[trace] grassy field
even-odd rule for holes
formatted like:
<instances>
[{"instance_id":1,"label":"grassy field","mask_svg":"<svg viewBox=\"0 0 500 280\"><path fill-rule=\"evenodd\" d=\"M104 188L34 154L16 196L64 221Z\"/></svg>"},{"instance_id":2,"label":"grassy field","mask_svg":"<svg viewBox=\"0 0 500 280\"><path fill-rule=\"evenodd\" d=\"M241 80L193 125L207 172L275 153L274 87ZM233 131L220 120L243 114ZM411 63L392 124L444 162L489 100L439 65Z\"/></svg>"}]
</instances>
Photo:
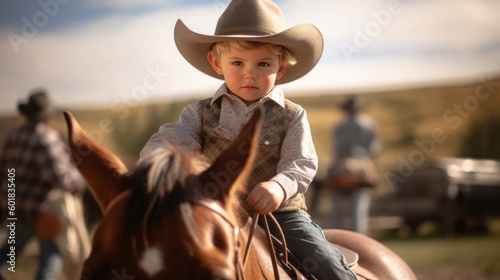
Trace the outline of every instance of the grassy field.
<instances>
[{"instance_id":1,"label":"grassy field","mask_svg":"<svg viewBox=\"0 0 500 280\"><path fill-rule=\"evenodd\" d=\"M428 237L382 240L384 244L393 250L402 257L413 269L420 280L465 280L469 279L482 280L487 280L500 279L500 254L498 250L500 247L500 236L496 234L487 237L473 236L467 236L450 238L434 237Z\"/></svg>"}]
</instances>

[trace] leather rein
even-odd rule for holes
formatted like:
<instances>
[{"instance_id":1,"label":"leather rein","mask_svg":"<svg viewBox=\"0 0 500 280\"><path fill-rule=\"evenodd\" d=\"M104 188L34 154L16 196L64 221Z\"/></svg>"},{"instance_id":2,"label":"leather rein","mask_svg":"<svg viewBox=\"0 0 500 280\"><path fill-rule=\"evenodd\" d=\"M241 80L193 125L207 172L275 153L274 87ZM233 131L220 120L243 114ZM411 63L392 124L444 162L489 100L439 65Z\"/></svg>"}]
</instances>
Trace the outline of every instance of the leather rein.
<instances>
[{"instance_id":1,"label":"leather rein","mask_svg":"<svg viewBox=\"0 0 500 280\"><path fill-rule=\"evenodd\" d=\"M233 231L233 241L235 249L235 265L238 280L245 280L244 273L254 234L260 214L256 212L253 214L251 227L245 250L242 263L240 260L239 254L241 250L239 240L238 242L239 227L232 221L227 212L221 205L212 200L207 200L203 199L194 202L193 204L202 206L216 213L232 227ZM276 256L272 239L267 220L264 216L262 217L265 232L273 267L274 274L276 280L280 279L278 268L278 260ZM289 269L297 272L293 266L288 261L288 256L286 242L283 233L279 224L273 215L270 213L265 216L269 217L273 222L278 230L281 240L283 256L281 258L280 262ZM110 210L120 202L130 196L132 192L132 189L127 189L115 197L108 205L105 211L105 215L110 212ZM298 272L296 276L302 276Z\"/></svg>"},{"instance_id":2,"label":"leather rein","mask_svg":"<svg viewBox=\"0 0 500 280\"><path fill-rule=\"evenodd\" d=\"M224 208L214 201L210 200L200 200L194 203L201 206L202 206L216 213L228 223L233 229L233 240L235 248L235 264L237 275L237 279L244 280L244 270L245 270L252 242L257 225L258 220L261 215L255 211L252 217L252 222L245 250L243 256L243 262L240 261L239 254L241 250L239 241L238 240L239 229L237 225L235 225ZM296 274L298 279L305 279L288 261L288 256L285 238L281 228L279 224L273 215L270 213L266 215L262 215L263 222L266 235L266 241L267 241L272 262L275 280L280 280L278 268L278 262L271 235L266 217L270 218L273 222L278 230L282 247L283 255L280 260L285 269L293 270Z\"/></svg>"}]
</instances>

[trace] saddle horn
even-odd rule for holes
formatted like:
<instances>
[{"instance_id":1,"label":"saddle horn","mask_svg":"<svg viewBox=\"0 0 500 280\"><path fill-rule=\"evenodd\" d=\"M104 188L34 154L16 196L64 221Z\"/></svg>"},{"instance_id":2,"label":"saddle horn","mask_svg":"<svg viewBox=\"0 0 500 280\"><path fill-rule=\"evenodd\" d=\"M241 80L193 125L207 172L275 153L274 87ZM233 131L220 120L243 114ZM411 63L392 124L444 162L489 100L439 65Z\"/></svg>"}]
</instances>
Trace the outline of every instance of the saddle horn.
<instances>
[{"instance_id":1,"label":"saddle horn","mask_svg":"<svg viewBox=\"0 0 500 280\"><path fill-rule=\"evenodd\" d=\"M74 163L77 168L87 181L94 196L98 202L103 213L114 197L124 190L124 184L122 184L124 175L129 171L120 159L93 139L86 134L74 117L69 111L65 111L64 114L68 129L68 138L71 157Z\"/></svg>"}]
</instances>

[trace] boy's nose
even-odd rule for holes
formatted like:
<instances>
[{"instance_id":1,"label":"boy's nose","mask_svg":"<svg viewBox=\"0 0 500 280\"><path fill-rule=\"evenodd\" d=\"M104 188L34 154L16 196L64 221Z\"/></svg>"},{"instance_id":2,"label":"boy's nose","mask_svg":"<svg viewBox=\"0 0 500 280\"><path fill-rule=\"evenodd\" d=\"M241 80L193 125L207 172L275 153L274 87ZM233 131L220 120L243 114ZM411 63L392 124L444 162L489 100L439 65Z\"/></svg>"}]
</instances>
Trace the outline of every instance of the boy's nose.
<instances>
[{"instance_id":1,"label":"boy's nose","mask_svg":"<svg viewBox=\"0 0 500 280\"><path fill-rule=\"evenodd\" d=\"M245 79L256 79L257 77L257 72L255 68L251 67L248 67L250 68L245 69L244 76Z\"/></svg>"}]
</instances>

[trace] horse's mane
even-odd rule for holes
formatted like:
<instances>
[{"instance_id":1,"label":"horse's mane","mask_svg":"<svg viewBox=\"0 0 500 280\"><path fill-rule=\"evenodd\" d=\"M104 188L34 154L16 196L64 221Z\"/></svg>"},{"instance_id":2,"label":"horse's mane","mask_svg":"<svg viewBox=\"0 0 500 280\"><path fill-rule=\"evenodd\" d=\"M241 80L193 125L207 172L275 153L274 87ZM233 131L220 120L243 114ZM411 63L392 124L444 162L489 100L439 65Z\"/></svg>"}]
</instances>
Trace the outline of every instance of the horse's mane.
<instances>
[{"instance_id":1,"label":"horse's mane","mask_svg":"<svg viewBox=\"0 0 500 280\"><path fill-rule=\"evenodd\" d=\"M196 240L196 230L192 227L197 225L193 222L192 205L188 199L186 192L186 181L193 167L192 167L187 155L180 151L175 149L170 146L155 149L147 154L144 158L140 160L135 171L129 177L133 190L128 203L124 227L125 232L134 232L139 228L144 229L151 225L160 225L168 215L175 215L179 222L178 226L172 227L178 230L183 230L182 234Z\"/></svg>"}]
</instances>

